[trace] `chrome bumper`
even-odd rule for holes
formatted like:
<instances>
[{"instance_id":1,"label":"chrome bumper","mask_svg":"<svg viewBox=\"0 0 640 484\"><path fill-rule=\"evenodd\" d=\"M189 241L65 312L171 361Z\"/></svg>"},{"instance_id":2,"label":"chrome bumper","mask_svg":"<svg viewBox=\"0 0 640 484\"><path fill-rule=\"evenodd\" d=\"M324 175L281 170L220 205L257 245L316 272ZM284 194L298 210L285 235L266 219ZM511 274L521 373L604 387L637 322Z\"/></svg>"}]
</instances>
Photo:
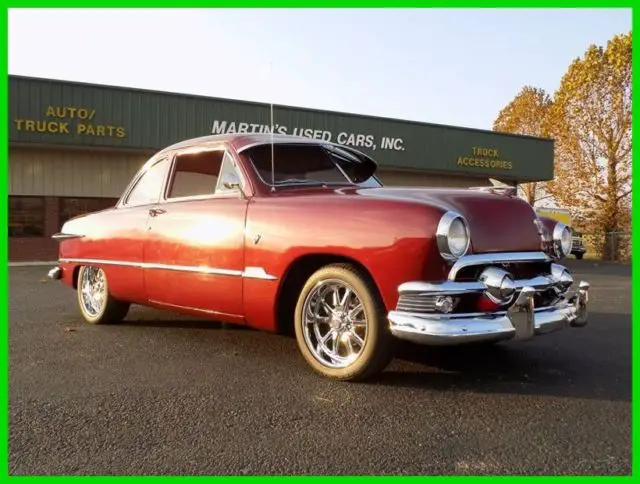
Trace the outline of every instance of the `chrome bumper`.
<instances>
[{"instance_id":1,"label":"chrome bumper","mask_svg":"<svg viewBox=\"0 0 640 484\"><path fill-rule=\"evenodd\" d=\"M428 345L449 345L506 340L526 341L538 335L572 327L581 327L587 324L588 310L587 312L589 285L586 281L580 282L575 290L570 289L560 295L552 306L536 308L534 302L535 293L557 286L559 280L550 273L530 279L514 281L517 289L515 299L506 310L484 313L444 313L433 310L426 311L421 308L411 307L411 302L406 310L400 307L388 314L390 329L393 335L401 339ZM492 263L495 255L479 255L465 257L452 267L448 280L441 283L409 282L400 286L399 290L401 294L440 296L461 295L473 293L484 293L487 287L481 282L455 282L456 272L466 264L475 265L476 260L485 263ZM498 254L503 259L531 259L530 254ZM543 256L533 255L539 259Z\"/></svg>"},{"instance_id":2,"label":"chrome bumper","mask_svg":"<svg viewBox=\"0 0 640 484\"><path fill-rule=\"evenodd\" d=\"M587 308L589 283L581 282L577 291L563 302L555 306L543 308L534 308L533 302L534 288L523 288L515 303L506 311L492 313L454 314L443 315L435 314L421 314L391 311L388 316L392 334L398 338L422 344L435 345L449 345L506 340L510 339L522 341L530 339L537 335L551 332L569 327L581 327L587 324Z\"/></svg>"}]
</instances>

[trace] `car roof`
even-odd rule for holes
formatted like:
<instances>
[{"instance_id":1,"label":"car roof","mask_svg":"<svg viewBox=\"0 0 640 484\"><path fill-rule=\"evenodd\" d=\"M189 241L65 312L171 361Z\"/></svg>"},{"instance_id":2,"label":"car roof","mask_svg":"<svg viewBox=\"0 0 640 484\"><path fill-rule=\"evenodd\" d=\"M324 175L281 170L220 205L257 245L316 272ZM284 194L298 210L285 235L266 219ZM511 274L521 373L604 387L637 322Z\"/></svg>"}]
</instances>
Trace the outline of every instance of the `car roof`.
<instances>
[{"instance_id":1,"label":"car roof","mask_svg":"<svg viewBox=\"0 0 640 484\"><path fill-rule=\"evenodd\" d=\"M348 152L358 160L356 171L365 179L375 174L378 167L376 160L354 148L336 143L306 137L280 134L253 134L233 133L227 134L211 135L189 139L180 142L167 147L156 154L154 158L160 157L171 151L178 150L186 150L190 148L204 148L221 143L225 143L232 146L239 153L251 147L268 145L272 143L277 144L301 144L321 146L329 148L336 148L340 150Z\"/></svg>"},{"instance_id":2,"label":"car roof","mask_svg":"<svg viewBox=\"0 0 640 484\"><path fill-rule=\"evenodd\" d=\"M228 133L226 134L210 135L188 139L169 146L160 151L161 153L179 149L184 149L192 147L203 147L220 143L227 143L233 146L236 151L240 152L248 148L255 146L273 143L277 144L288 143L318 145L329 145L339 147L357 154L372 161L369 156L351 147L344 146L336 143L300 136L280 134L256 134L234 133Z\"/></svg>"}]
</instances>

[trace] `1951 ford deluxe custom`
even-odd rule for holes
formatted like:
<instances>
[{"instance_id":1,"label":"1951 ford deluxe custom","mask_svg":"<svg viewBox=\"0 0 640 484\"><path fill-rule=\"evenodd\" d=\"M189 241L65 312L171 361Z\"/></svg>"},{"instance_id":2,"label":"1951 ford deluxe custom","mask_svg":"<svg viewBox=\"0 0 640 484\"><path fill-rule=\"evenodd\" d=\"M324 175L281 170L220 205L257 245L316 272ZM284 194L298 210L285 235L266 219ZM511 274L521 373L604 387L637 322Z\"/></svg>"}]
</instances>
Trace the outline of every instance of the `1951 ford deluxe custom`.
<instances>
[{"instance_id":1,"label":"1951 ford deluxe custom","mask_svg":"<svg viewBox=\"0 0 640 484\"><path fill-rule=\"evenodd\" d=\"M515 195L515 188L503 185L463 189L383 187L376 175L376 162L367 155L348 147L312 139L277 135L229 134L192 139L170 146L156 154L142 167L113 208L68 220L54 237L59 240L59 264L48 273L76 290L80 310L87 323L112 323L124 319L131 304L152 306L275 332L294 332L303 357L314 370L329 378L348 380L364 379L380 373L391 362L397 338L431 346L529 339L543 333L587 323L588 282L574 283L571 273L557 262L571 252L572 236L569 226L537 216L531 206Z\"/></svg>"}]
</instances>

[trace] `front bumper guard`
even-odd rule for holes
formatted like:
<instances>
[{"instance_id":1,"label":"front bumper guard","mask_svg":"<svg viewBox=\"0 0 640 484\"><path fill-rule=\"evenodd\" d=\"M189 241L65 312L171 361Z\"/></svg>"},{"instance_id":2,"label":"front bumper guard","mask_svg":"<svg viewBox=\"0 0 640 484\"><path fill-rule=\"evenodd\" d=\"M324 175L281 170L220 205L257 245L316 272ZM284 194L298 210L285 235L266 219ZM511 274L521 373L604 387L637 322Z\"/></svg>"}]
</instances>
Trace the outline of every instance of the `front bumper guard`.
<instances>
[{"instance_id":1,"label":"front bumper guard","mask_svg":"<svg viewBox=\"0 0 640 484\"><path fill-rule=\"evenodd\" d=\"M576 291L568 291L561 302L551 307L534 308L535 286L525 286L521 288L516 300L507 311L488 313L443 314L431 313L418 313L399 311L391 311L388 315L391 333L398 338L422 344L433 345L450 345L507 340L526 341L537 335L548 333L570 327L584 327L587 323L588 311L587 311L589 283L582 281Z\"/></svg>"}]
</instances>

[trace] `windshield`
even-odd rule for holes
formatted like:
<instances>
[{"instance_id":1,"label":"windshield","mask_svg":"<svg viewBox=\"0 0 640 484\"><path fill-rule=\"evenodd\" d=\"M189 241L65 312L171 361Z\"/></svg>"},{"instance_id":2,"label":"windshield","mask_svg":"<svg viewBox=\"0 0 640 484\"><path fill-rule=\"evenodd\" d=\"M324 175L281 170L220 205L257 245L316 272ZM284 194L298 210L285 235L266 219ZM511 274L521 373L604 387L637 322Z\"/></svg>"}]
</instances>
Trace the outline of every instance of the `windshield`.
<instances>
[{"instance_id":1,"label":"windshield","mask_svg":"<svg viewBox=\"0 0 640 484\"><path fill-rule=\"evenodd\" d=\"M354 184L361 187L378 187L383 186L376 177L362 174L362 162L350 153L337 147L332 147L328 150L318 145L292 144L273 144L274 173L272 182L272 144L263 144L247 150L247 154L254 168L264 183L268 185L280 186L295 185L337 185Z\"/></svg>"}]
</instances>

